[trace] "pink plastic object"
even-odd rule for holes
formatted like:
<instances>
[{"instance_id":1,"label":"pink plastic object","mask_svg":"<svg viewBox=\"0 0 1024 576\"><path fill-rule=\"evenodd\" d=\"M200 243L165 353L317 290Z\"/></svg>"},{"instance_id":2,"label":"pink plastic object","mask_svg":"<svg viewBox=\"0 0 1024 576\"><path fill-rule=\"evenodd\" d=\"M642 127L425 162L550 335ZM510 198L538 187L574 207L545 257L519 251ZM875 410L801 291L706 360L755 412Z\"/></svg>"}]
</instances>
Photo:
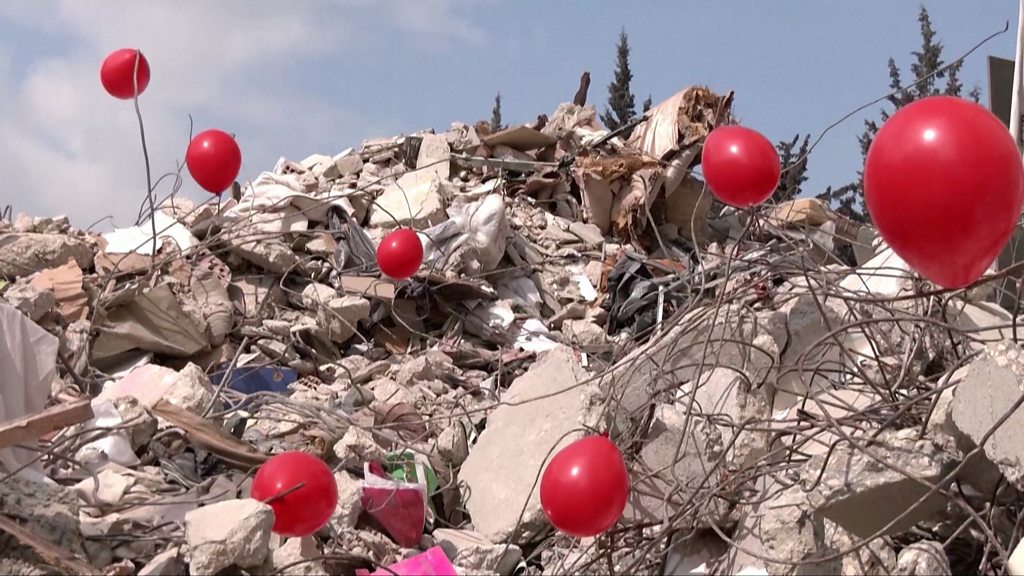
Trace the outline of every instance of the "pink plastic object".
<instances>
[{"instance_id":1,"label":"pink plastic object","mask_svg":"<svg viewBox=\"0 0 1024 576\"><path fill-rule=\"evenodd\" d=\"M436 546L416 556L394 564L388 567L390 571L380 568L371 573L364 569L357 569L355 572L357 576L390 576L394 574L401 576L457 576L457 572L440 546Z\"/></svg>"},{"instance_id":2,"label":"pink plastic object","mask_svg":"<svg viewBox=\"0 0 1024 576\"><path fill-rule=\"evenodd\" d=\"M400 482L382 476L385 472L379 462L364 463L364 478L361 494L361 501L363 509L380 523L383 527L400 546L410 548L418 545L425 525L427 492L425 485Z\"/></svg>"}]
</instances>

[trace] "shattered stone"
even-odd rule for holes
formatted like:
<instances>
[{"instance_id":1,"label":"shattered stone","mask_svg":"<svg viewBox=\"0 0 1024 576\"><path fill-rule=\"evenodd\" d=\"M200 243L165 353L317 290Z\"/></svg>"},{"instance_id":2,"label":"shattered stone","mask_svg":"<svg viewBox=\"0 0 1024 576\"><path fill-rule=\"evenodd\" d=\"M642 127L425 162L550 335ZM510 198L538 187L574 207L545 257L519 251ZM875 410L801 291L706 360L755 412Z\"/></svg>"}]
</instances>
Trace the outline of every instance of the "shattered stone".
<instances>
[{"instance_id":1,"label":"shattered stone","mask_svg":"<svg viewBox=\"0 0 1024 576\"><path fill-rule=\"evenodd\" d=\"M411 404L415 404L417 400L416 395L407 388L401 385L389 378L381 378L371 382L366 386L373 394L377 401L386 404L395 404L400 403Z\"/></svg>"},{"instance_id":2,"label":"shattered stone","mask_svg":"<svg viewBox=\"0 0 1024 576\"><path fill-rule=\"evenodd\" d=\"M1024 375L1024 352L1010 342L988 345L982 355L970 364L962 382L957 386L952 403L951 422L955 435L968 451L973 450L1004 415L1008 413L1024 393L1020 385L1021 379ZM1011 483L1020 488L1024 488L1024 446L1020 439L1020 431L1024 429L1024 411L1017 409L992 434L983 445L983 453L986 459L997 466Z\"/></svg>"},{"instance_id":3,"label":"shattered stone","mask_svg":"<svg viewBox=\"0 0 1024 576\"><path fill-rule=\"evenodd\" d=\"M191 573L212 574L233 565L244 568L260 566L267 557L274 518L273 509L268 505L252 499L237 499L205 506L188 513L185 518L185 537L189 548Z\"/></svg>"},{"instance_id":4,"label":"shattered stone","mask_svg":"<svg viewBox=\"0 0 1024 576\"><path fill-rule=\"evenodd\" d=\"M177 377L169 388L165 397L169 402L195 414L202 415L211 405L214 401L215 390L204 370L191 362L178 373Z\"/></svg>"},{"instance_id":5,"label":"shattered stone","mask_svg":"<svg viewBox=\"0 0 1024 576\"><path fill-rule=\"evenodd\" d=\"M452 364L451 358L439 350L427 350L426 352L405 359L403 363L392 369L394 380L405 385L410 385L416 382L443 378L445 374L453 373L456 369Z\"/></svg>"},{"instance_id":6,"label":"shattered stone","mask_svg":"<svg viewBox=\"0 0 1024 576\"><path fill-rule=\"evenodd\" d=\"M361 467L364 462L372 460L382 460L385 454L383 449L377 443L370 432L360 427L351 426L341 439L333 447L334 454L341 462L343 467Z\"/></svg>"},{"instance_id":7,"label":"shattered stone","mask_svg":"<svg viewBox=\"0 0 1024 576\"><path fill-rule=\"evenodd\" d=\"M590 320L574 320L570 319L564 321L562 325L562 332L574 346L585 352L598 354L611 350L611 340L602 328Z\"/></svg>"},{"instance_id":8,"label":"shattered stone","mask_svg":"<svg viewBox=\"0 0 1024 576\"><path fill-rule=\"evenodd\" d=\"M581 437L581 433L572 431L588 421L590 404L588 386L573 386L587 377L571 349L559 346L541 356L524 375L516 379L502 398L508 403L499 407L489 416L487 425L462 467L459 478L469 486L471 496L466 505L472 517L474 528L492 542L507 542L518 543L527 541L545 525L546 521L540 506L538 490L532 489L537 472L542 469L549 451L565 445ZM516 529L525 504L520 530Z\"/></svg>"},{"instance_id":9,"label":"shattered stone","mask_svg":"<svg viewBox=\"0 0 1024 576\"><path fill-rule=\"evenodd\" d=\"M803 468L810 482L821 475L816 487L807 496L816 511L858 537L867 538L881 531L883 535L902 533L919 522L935 518L945 507L945 497L938 493L931 493L918 479L934 484L940 482L952 468L951 456L941 453L930 441L917 439L917 429L883 432L864 452L845 443L839 444L832 453L812 458ZM909 476L888 466L906 471ZM924 497L922 504L916 502Z\"/></svg>"},{"instance_id":10,"label":"shattered stone","mask_svg":"<svg viewBox=\"0 0 1024 576\"><path fill-rule=\"evenodd\" d=\"M877 538L856 551L843 555L841 572L842 576L885 576L894 572L897 564L897 557L895 552L884 538ZM850 550L860 544L861 540L830 520L824 519L825 533L825 543L832 549L838 551Z\"/></svg>"},{"instance_id":11,"label":"shattered stone","mask_svg":"<svg viewBox=\"0 0 1024 576\"><path fill-rule=\"evenodd\" d=\"M769 411L766 399L762 393L751 391L749 381L742 375L731 369L722 367L713 369L698 387L694 398L697 408L702 414L714 417L723 442L732 444L729 456L732 466L741 468L754 463L767 452L770 432L766 430L740 430L741 423L764 421L768 419ZM729 440L733 434L740 434L734 443Z\"/></svg>"},{"instance_id":12,"label":"shattered stone","mask_svg":"<svg viewBox=\"0 0 1024 576\"><path fill-rule=\"evenodd\" d=\"M731 550L724 564L717 569L718 573L733 574L757 574L838 575L841 571L841 562L835 559L816 561L834 555L836 551L826 546L824 519L809 509L806 496L797 485L783 491L763 502L757 510L750 513L744 518L734 537L739 546ZM770 559L768 563L744 551L746 550Z\"/></svg>"},{"instance_id":13,"label":"shattered stone","mask_svg":"<svg viewBox=\"0 0 1024 576\"><path fill-rule=\"evenodd\" d=\"M114 400L114 404L124 423L128 428L129 440L134 451L147 445L152 437L157 433L158 421L146 411L135 397L129 396L123 396Z\"/></svg>"},{"instance_id":14,"label":"shattered stone","mask_svg":"<svg viewBox=\"0 0 1024 576\"><path fill-rule=\"evenodd\" d=\"M304 288L301 294L302 305L309 310L314 311L331 300L338 296L338 292L333 288L324 284L316 283L311 283Z\"/></svg>"},{"instance_id":15,"label":"shattered stone","mask_svg":"<svg viewBox=\"0 0 1024 576\"><path fill-rule=\"evenodd\" d=\"M491 544L483 535L473 531L438 528L432 534L436 544L441 546L453 564L469 569L471 574L493 573L505 576L512 574L522 557L522 551L518 546L512 545L508 546Z\"/></svg>"},{"instance_id":16,"label":"shattered stone","mask_svg":"<svg viewBox=\"0 0 1024 576\"><path fill-rule=\"evenodd\" d=\"M139 576L174 576L184 573L185 566L183 560L183 555L180 547L174 546L156 555L138 572Z\"/></svg>"},{"instance_id":17,"label":"shattered stone","mask_svg":"<svg viewBox=\"0 0 1024 576\"><path fill-rule=\"evenodd\" d=\"M27 276L40 270L62 266L70 259L74 259L80 268L87 270L93 266L93 251L88 244L77 238L61 234L16 233L0 235L0 251L4 256L0 263L0 277L13 278Z\"/></svg>"},{"instance_id":18,"label":"shattered stone","mask_svg":"<svg viewBox=\"0 0 1024 576\"><path fill-rule=\"evenodd\" d=\"M338 491L338 500L330 523L341 531L355 528L362 509L361 500L361 490L362 482L345 471L338 471L334 475Z\"/></svg>"},{"instance_id":19,"label":"shattered stone","mask_svg":"<svg viewBox=\"0 0 1024 576\"><path fill-rule=\"evenodd\" d=\"M413 173L402 176L395 184L388 187L376 200L370 212L370 226L387 229L398 227L411 227L415 229L425 229L442 223L446 217L445 208L445 200L442 195L450 184L439 179L421 180L422 177Z\"/></svg>"},{"instance_id":20,"label":"shattered stone","mask_svg":"<svg viewBox=\"0 0 1024 576\"><path fill-rule=\"evenodd\" d=\"M830 387L830 380L826 374L842 370L842 356L839 346L824 337L843 323L841 315L828 304L811 294L802 294L784 304L780 310L786 314L787 321L788 343L780 360L780 371L776 385L775 411L795 405L799 397ZM800 370L800 366L815 366L815 371Z\"/></svg>"},{"instance_id":21,"label":"shattered stone","mask_svg":"<svg viewBox=\"0 0 1024 576\"><path fill-rule=\"evenodd\" d=\"M686 407L677 405L660 405L655 408L654 419L647 440L639 455L640 466L635 467L631 484L635 487L630 492L624 517L633 522L662 522L674 516L683 503L694 498L700 501L710 498L703 506L699 523L701 527L718 524L726 515L726 503L709 493L705 479L712 471L724 450L722 439L716 426L703 418L695 417L689 418L689 427L685 435Z\"/></svg>"},{"instance_id":22,"label":"shattered stone","mask_svg":"<svg viewBox=\"0 0 1024 576\"><path fill-rule=\"evenodd\" d=\"M271 563L275 572L282 574L305 576L326 576L326 572L321 561L317 558L322 555L317 548L315 540L308 536L300 538L290 538L281 546L273 551L271 558Z\"/></svg>"},{"instance_id":23,"label":"shattered stone","mask_svg":"<svg viewBox=\"0 0 1024 576\"><path fill-rule=\"evenodd\" d=\"M318 325L327 331L329 339L339 343L344 343L355 335L358 322L369 318L371 310L370 302L366 299L358 296L344 296L340 298L334 298L318 308L317 317Z\"/></svg>"},{"instance_id":24,"label":"shattered stone","mask_svg":"<svg viewBox=\"0 0 1024 576\"><path fill-rule=\"evenodd\" d=\"M458 421L454 421L442 431L437 440L437 448L438 454L453 466L456 467L461 466L468 456L469 452L468 440L464 426Z\"/></svg>"},{"instance_id":25,"label":"shattered stone","mask_svg":"<svg viewBox=\"0 0 1024 576\"><path fill-rule=\"evenodd\" d=\"M38 321L53 310L56 305L56 300L52 291L43 289L31 284L19 284L12 285L4 294L4 298L13 306L33 321Z\"/></svg>"},{"instance_id":26,"label":"shattered stone","mask_svg":"<svg viewBox=\"0 0 1024 576\"><path fill-rule=\"evenodd\" d=\"M258 240L235 240L230 247L233 253L272 273L283 275L295 269L300 263L298 256L285 244L281 241L267 238L262 238Z\"/></svg>"},{"instance_id":27,"label":"shattered stone","mask_svg":"<svg viewBox=\"0 0 1024 576\"><path fill-rule=\"evenodd\" d=\"M926 541L920 541L912 544L903 549L899 554L897 567L893 574L900 576L952 576L949 560L942 545L938 542Z\"/></svg>"}]
</instances>

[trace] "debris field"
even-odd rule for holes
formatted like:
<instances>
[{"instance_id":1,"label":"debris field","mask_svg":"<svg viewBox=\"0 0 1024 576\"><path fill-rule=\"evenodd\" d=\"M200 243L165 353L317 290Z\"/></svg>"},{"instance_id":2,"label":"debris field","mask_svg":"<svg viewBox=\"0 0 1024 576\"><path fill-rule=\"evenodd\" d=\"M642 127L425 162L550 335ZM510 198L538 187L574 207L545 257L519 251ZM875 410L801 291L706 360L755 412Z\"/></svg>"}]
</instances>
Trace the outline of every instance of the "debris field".
<instances>
[{"instance_id":1,"label":"debris field","mask_svg":"<svg viewBox=\"0 0 1024 576\"><path fill-rule=\"evenodd\" d=\"M492 133L486 122L363 142L360 147L278 164L221 198L199 203L171 194L133 226L100 233L71 228L68 217L18 217L0 223L0 311L4 340L0 358L0 572L18 574L412 574L423 561L464 574L1024 574L1024 551L1018 551L1024 508L1024 354L1017 340L1022 267L1016 234L980 285L948 292L920 279L868 226L843 219L818 199L803 198L738 211L718 203L699 177L699 147L712 128L731 121L732 96L696 86L683 89L625 128L609 133L583 95L535 121ZM588 434L605 434L621 449L631 477L629 501L619 523L598 538L572 538L553 530L541 507L537 481L556 450ZM330 522L312 536L288 539L275 533L272 507L249 496L253 474L271 455L290 450L310 452L332 467L340 498ZM424 245L425 263L410 280L392 281L378 270L374 252L383 235L399 227L413 227Z\"/></svg>"}]
</instances>

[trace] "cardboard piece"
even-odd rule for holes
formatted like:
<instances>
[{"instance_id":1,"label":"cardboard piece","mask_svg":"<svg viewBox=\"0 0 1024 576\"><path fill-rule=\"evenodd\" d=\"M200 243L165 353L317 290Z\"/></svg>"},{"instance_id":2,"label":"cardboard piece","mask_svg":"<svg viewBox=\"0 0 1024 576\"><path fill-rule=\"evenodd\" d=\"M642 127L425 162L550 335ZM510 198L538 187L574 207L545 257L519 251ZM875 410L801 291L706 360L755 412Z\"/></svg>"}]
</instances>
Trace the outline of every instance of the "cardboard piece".
<instances>
[{"instance_id":1,"label":"cardboard piece","mask_svg":"<svg viewBox=\"0 0 1024 576\"><path fill-rule=\"evenodd\" d=\"M83 289L83 274L77 263L73 258L69 258L68 262L62 266L41 271L30 279L30 284L39 288L52 291L63 315L70 323L85 319L88 313L88 299Z\"/></svg>"},{"instance_id":2,"label":"cardboard piece","mask_svg":"<svg viewBox=\"0 0 1024 576\"><path fill-rule=\"evenodd\" d=\"M521 125L505 129L483 139L483 143L492 149L501 145L523 152L547 147L557 143L556 138L524 125Z\"/></svg>"}]
</instances>

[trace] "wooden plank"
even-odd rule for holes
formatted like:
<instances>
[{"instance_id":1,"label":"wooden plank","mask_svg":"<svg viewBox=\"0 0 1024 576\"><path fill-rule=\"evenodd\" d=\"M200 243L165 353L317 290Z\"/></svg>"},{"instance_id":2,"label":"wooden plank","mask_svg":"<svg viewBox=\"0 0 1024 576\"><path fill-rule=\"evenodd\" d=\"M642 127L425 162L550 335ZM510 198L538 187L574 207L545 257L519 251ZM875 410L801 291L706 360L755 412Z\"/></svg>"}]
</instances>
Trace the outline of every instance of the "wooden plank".
<instances>
[{"instance_id":1,"label":"wooden plank","mask_svg":"<svg viewBox=\"0 0 1024 576\"><path fill-rule=\"evenodd\" d=\"M45 434L73 425L88 421L94 417L92 406L88 398L68 404L61 404L46 409L40 412L4 423L0 423L0 449L23 443L36 441Z\"/></svg>"},{"instance_id":2,"label":"wooden plank","mask_svg":"<svg viewBox=\"0 0 1024 576\"><path fill-rule=\"evenodd\" d=\"M6 516L0 515L0 530L8 533L24 545L33 549L41 559L68 574L103 574L100 570L62 548L36 536Z\"/></svg>"}]
</instances>

